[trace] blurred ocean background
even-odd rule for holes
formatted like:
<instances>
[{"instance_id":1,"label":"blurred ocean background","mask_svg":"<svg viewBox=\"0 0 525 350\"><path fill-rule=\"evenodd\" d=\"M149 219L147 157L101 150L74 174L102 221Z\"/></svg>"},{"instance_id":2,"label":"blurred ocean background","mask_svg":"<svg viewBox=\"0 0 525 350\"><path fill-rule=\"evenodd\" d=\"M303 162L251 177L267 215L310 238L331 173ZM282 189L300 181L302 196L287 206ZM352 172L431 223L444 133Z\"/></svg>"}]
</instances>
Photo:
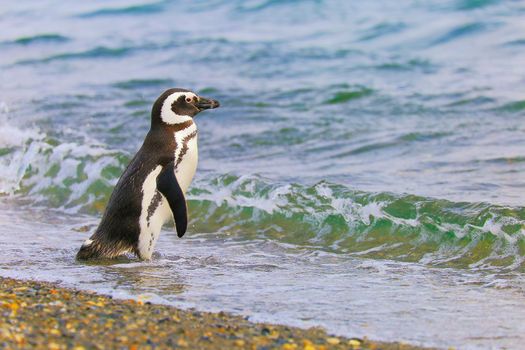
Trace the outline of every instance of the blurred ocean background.
<instances>
[{"instance_id":1,"label":"blurred ocean background","mask_svg":"<svg viewBox=\"0 0 525 350\"><path fill-rule=\"evenodd\" d=\"M519 348L525 339L525 2L482 0L374 2L266 0L250 1L98 1L82 2L6 0L0 7L0 275L56 281L68 286L205 310L225 310L260 320L303 326L320 325L337 334L466 349ZM179 240L169 226L162 234L154 260L145 263L129 260L107 265L79 265L73 258L82 241L94 230L118 177L142 142L149 127L150 109L156 97L169 87L185 87L222 102L220 109L198 115L200 164L189 195L191 225L185 237Z\"/></svg>"}]
</instances>

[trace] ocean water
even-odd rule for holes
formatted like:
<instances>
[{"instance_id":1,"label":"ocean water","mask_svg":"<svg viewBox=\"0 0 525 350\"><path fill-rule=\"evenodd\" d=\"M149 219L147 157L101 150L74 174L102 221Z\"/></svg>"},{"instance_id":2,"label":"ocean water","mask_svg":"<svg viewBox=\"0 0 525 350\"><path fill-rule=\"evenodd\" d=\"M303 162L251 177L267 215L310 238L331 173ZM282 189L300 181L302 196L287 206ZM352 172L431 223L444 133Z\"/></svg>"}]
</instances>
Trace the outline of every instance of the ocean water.
<instances>
[{"instance_id":1,"label":"ocean water","mask_svg":"<svg viewBox=\"0 0 525 350\"><path fill-rule=\"evenodd\" d=\"M67 286L205 310L225 310L260 320L303 326L321 325L334 334L466 349L520 348L525 340L525 3L518 1L482 0L375 2L266 0L252 1L93 1L88 3L52 1L7 1L0 8L0 275L54 281ZM169 226L162 233L153 261L145 262L127 259L99 264L79 264L73 258L79 246L94 230L119 175L141 144L149 126L149 112L154 99L169 87L184 87L221 101L221 108L198 115L200 164L188 196L191 223L187 234L180 240Z\"/></svg>"}]
</instances>

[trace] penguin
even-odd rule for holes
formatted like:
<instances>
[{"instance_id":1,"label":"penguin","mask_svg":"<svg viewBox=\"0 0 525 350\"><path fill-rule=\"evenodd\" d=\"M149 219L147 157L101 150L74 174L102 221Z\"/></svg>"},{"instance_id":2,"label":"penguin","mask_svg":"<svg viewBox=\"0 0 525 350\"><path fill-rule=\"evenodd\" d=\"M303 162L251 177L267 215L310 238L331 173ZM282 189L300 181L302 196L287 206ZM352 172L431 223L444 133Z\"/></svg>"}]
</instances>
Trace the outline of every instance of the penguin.
<instances>
[{"instance_id":1,"label":"penguin","mask_svg":"<svg viewBox=\"0 0 525 350\"><path fill-rule=\"evenodd\" d=\"M204 110L220 107L218 101L200 96L189 90L178 88L171 88L160 95L153 105L151 112L151 126L141 147L122 174L113 191L99 225L91 237L84 241L76 256L78 260L99 259L110 259L128 253L134 253L140 260L150 260L162 227L167 221L174 220L178 237L182 237L186 232L188 220L185 195L195 174L198 160L197 128L193 118Z\"/></svg>"}]
</instances>

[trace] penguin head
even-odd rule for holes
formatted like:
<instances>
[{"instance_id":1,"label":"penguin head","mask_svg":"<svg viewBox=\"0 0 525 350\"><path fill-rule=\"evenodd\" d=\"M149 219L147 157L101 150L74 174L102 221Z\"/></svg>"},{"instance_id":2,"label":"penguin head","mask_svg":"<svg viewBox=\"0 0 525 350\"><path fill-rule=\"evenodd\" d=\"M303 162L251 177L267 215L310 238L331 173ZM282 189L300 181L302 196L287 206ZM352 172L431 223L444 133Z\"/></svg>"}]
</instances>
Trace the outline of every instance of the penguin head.
<instances>
[{"instance_id":1,"label":"penguin head","mask_svg":"<svg viewBox=\"0 0 525 350\"><path fill-rule=\"evenodd\" d=\"M193 119L200 112L207 109L211 109L219 107L219 102L215 100L200 96L189 90L178 88L171 88L173 89L166 90L155 102L152 109L152 125L161 124L165 124L172 125L186 122Z\"/></svg>"}]
</instances>

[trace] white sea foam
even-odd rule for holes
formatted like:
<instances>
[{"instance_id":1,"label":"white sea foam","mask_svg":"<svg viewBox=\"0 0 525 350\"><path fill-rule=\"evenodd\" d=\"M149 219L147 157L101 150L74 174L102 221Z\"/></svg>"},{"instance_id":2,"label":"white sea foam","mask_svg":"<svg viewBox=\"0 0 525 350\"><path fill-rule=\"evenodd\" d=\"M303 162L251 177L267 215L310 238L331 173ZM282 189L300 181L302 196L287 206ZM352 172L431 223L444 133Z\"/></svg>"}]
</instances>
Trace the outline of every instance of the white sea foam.
<instances>
[{"instance_id":1,"label":"white sea foam","mask_svg":"<svg viewBox=\"0 0 525 350\"><path fill-rule=\"evenodd\" d=\"M31 128L22 129L13 125L8 119L9 108L3 101L0 105L0 110L2 113L0 116L0 151L2 155L0 157L0 193L10 194L19 189L20 182L35 152L34 142L42 139L43 135L36 130Z\"/></svg>"},{"instance_id":2,"label":"white sea foam","mask_svg":"<svg viewBox=\"0 0 525 350\"><path fill-rule=\"evenodd\" d=\"M0 101L0 113L7 114L9 111L10 110L8 105L6 105L8 104L2 101Z\"/></svg>"},{"instance_id":3,"label":"white sea foam","mask_svg":"<svg viewBox=\"0 0 525 350\"><path fill-rule=\"evenodd\" d=\"M85 195L90 185L97 181L103 181L109 188L116 182L116 178L107 179L101 176L102 171L109 166L121 167L116 157L119 152L108 148L91 139L86 135L79 135L76 130L75 140L80 139L83 143L73 142L62 142L57 145L42 132L34 127L23 128L12 124L5 115L0 121L0 150L4 150L0 156L0 193L12 195L20 190L28 191L34 200L48 200L50 195L49 191L58 190L63 192L55 195L63 197L59 205L66 207L74 206L75 210L97 199L91 194Z\"/></svg>"}]
</instances>

